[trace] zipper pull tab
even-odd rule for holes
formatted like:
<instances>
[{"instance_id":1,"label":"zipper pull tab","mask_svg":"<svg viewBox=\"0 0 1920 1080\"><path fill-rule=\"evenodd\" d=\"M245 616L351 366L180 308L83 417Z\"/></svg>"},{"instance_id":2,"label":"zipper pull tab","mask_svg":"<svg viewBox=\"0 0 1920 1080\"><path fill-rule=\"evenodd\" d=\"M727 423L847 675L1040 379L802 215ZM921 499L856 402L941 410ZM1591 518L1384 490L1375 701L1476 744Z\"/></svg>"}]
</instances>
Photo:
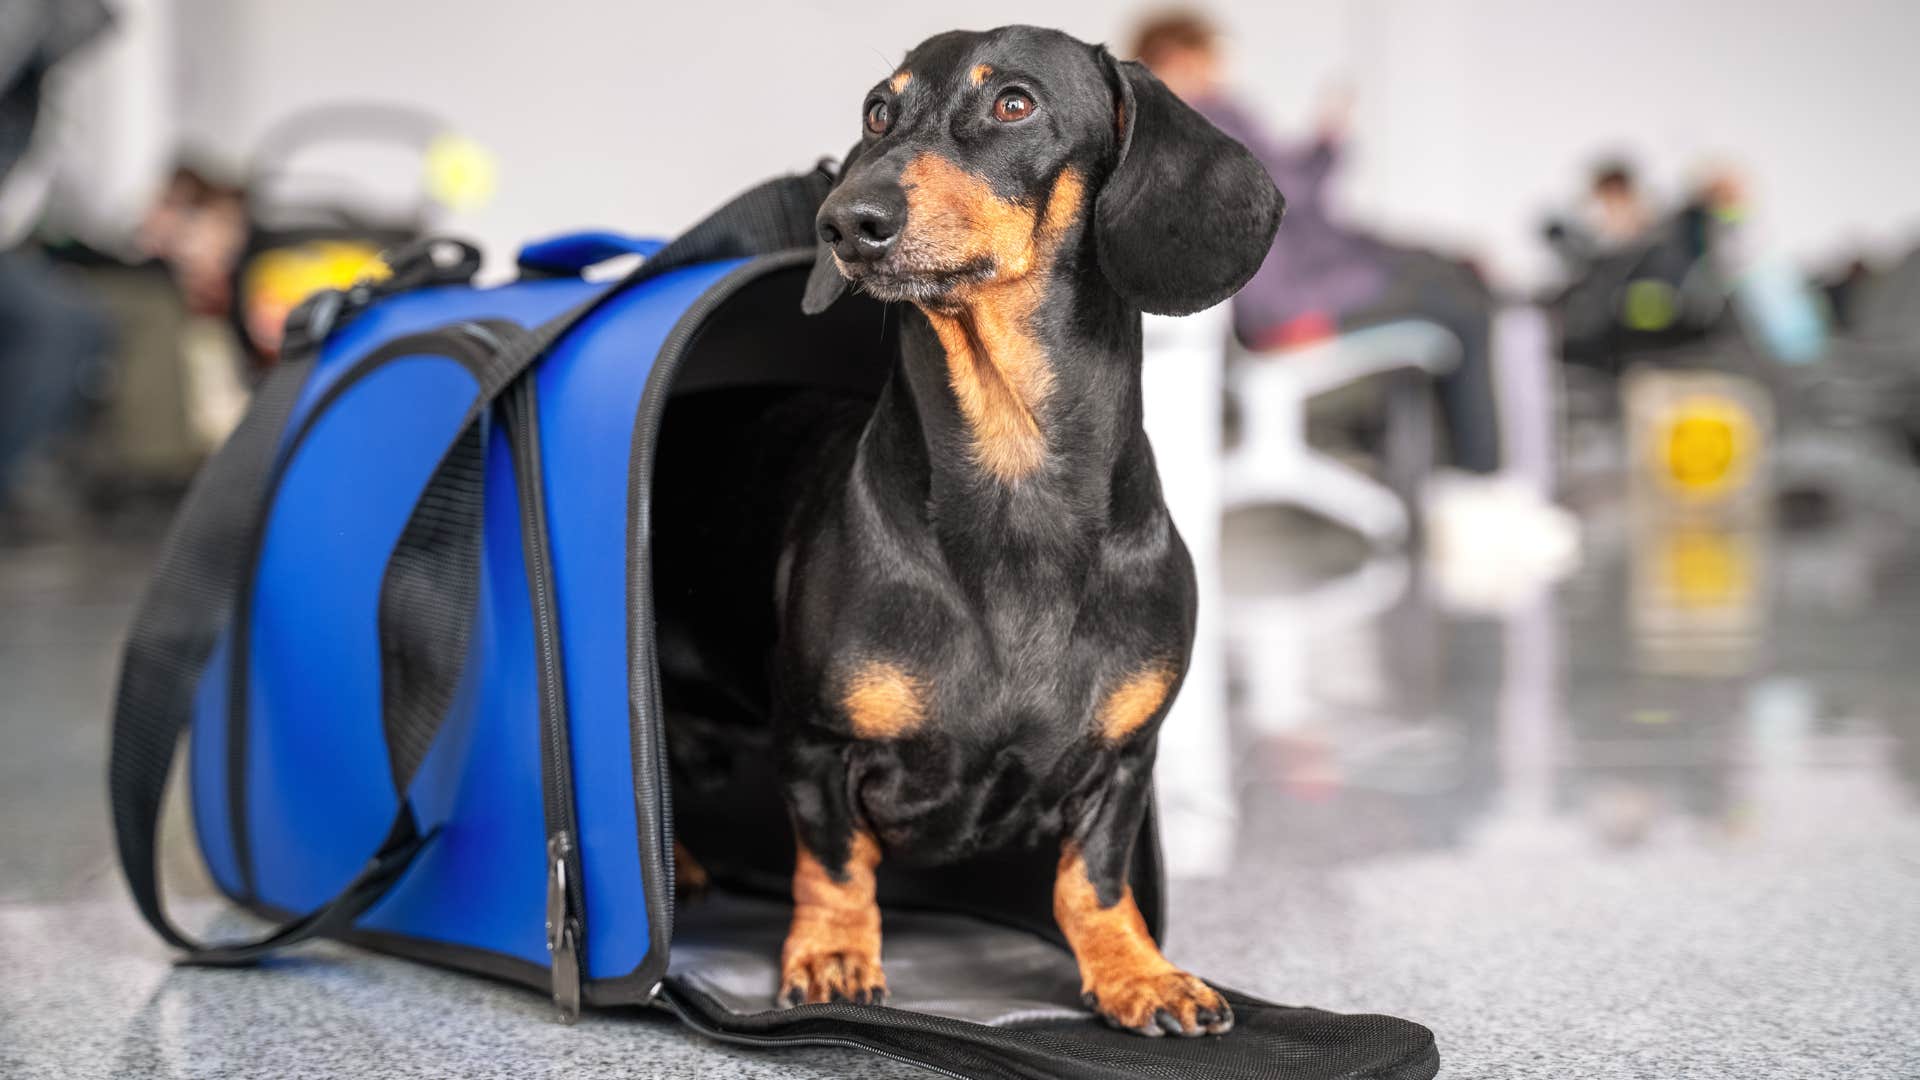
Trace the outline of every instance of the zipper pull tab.
<instances>
[{"instance_id":1,"label":"zipper pull tab","mask_svg":"<svg viewBox=\"0 0 1920 1080\"><path fill-rule=\"evenodd\" d=\"M551 837L548 844L549 865L546 910L546 943L551 956L551 981L553 998L561 1023L573 1024L579 1016L581 995L580 959L578 949L578 923L569 906L568 858L571 852L571 841L566 832L560 832Z\"/></svg>"}]
</instances>

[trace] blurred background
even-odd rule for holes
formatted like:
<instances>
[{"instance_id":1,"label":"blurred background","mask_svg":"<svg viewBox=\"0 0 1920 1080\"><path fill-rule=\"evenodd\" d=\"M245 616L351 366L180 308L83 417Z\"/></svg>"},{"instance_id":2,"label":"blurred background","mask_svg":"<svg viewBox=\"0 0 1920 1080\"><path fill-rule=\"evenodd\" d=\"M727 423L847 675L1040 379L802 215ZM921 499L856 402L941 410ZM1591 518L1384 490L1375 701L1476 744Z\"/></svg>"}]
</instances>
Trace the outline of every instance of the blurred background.
<instances>
[{"instance_id":1,"label":"blurred background","mask_svg":"<svg viewBox=\"0 0 1920 1080\"><path fill-rule=\"evenodd\" d=\"M1001 20L1053 25L1136 58L1265 160L1290 202L1274 255L1229 308L1147 325L1147 417L1172 507L1202 572L1203 636L1160 756L1177 960L1282 1000L1405 1014L1436 1028L1458 1075L1613 1075L1603 1068L1782 1069L1781 1075L1920 1076L1920 859L1920 683L1911 648L1920 601L1920 143L1909 111L1920 95L1920 6L1891 1L1222 0L1188 8L1049 1L985 14L932 3L664 5L488 0L0 0L0 918L37 933L73 915L128 954L159 958L118 891L97 786L118 639L174 502L277 356L280 321L305 294L354 281L381 248L429 232L476 238L502 281L524 241L585 226L670 236L743 186L845 151L863 92L929 33ZM94 1059L83 1044L20 1060L69 1074L176 1065L234 1055L220 1028L154 1020L234 1004L163 963L121 986L131 1034ZM390 991L433 1000L439 980L359 957ZM308 1006L354 1016L360 989ZM826 1052L789 1060L839 1076Z\"/></svg>"}]
</instances>

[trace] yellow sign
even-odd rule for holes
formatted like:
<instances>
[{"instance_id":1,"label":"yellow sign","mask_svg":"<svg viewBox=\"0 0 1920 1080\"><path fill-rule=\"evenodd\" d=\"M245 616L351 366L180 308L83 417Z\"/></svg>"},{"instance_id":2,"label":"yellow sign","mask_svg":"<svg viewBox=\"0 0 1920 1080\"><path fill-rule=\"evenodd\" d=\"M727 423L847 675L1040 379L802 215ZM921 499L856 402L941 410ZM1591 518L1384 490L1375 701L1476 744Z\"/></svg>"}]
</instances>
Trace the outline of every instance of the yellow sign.
<instances>
[{"instance_id":1,"label":"yellow sign","mask_svg":"<svg viewBox=\"0 0 1920 1080\"><path fill-rule=\"evenodd\" d=\"M1655 449L1656 470L1671 490L1689 497L1707 499L1722 497L1743 486L1752 472L1757 426L1742 404L1730 398L1712 394L1694 394L1676 401L1654 430L1659 443Z\"/></svg>"}]
</instances>

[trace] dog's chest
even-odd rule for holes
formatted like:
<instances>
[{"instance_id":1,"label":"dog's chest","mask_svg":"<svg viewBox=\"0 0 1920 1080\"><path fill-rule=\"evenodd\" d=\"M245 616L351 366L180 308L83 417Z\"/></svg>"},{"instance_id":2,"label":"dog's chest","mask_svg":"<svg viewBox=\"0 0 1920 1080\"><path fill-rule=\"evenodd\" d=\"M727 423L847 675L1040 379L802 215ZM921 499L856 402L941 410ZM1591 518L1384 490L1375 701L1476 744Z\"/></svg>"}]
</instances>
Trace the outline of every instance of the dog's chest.
<instances>
[{"instance_id":1,"label":"dog's chest","mask_svg":"<svg viewBox=\"0 0 1920 1080\"><path fill-rule=\"evenodd\" d=\"M978 852L1031 845L1061 834L1079 803L1102 787L1114 768L1115 752L1092 739L1021 738L983 739L980 732L954 733L933 729L905 739L855 744L849 752L849 786L859 814L893 859L940 864Z\"/></svg>"},{"instance_id":2,"label":"dog's chest","mask_svg":"<svg viewBox=\"0 0 1920 1080\"><path fill-rule=\"evenodd\" d=\"M977 618L948 634L895 645L904 694L853 698L849 715L857 737L849 751L849 783L860 813L892 857L941 863L977 851L1034 843L1060 835L1077 810L1106 787L1121 755L1154 733L1146 728L1170 701L1186 651L1176 620L1170 633L1141 628L1134 635L1075 633L1073 619L1034 618L1023 624L1009 616L1001 625ZM913 713L903 724L886 725L884 708L905 705Z\"/></svg>"}]
</instances>

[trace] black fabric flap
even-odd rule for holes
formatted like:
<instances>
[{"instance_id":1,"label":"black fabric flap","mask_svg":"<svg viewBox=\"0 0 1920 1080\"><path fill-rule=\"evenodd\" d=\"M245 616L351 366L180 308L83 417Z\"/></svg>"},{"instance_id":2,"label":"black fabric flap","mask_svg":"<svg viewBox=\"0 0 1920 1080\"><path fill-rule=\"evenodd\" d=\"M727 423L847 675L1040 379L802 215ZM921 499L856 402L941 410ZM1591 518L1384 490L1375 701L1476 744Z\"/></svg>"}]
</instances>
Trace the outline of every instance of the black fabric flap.
<instances>
[{"instance_id":1,"label":"black fabric flap","mask_svg":"<svg viewBox=\"0 0 1920 1080\"><path fill-rule=\"evenodd\" d=\"M757 1045L802 1044L852 1045L968 1080L1100 1080L1136 1076L1175 1080L1429 1080L1439 1069L1433 1034L1422 1025L1384 1015L1351 1015L1274 1004L1223 988L1235 1012L1235 1029L1222 1036L1149 1038L1109 1028L1078 1005L1078 973L1067 951L1030 933L958 915L887 911L883 953L894 1003L886 1008L835 1004L774 1008L780 947L789 908L778 902L721 895L682 910L663 1000L688 1024L716 1038Z\"/></svg>"}]
</instances>

